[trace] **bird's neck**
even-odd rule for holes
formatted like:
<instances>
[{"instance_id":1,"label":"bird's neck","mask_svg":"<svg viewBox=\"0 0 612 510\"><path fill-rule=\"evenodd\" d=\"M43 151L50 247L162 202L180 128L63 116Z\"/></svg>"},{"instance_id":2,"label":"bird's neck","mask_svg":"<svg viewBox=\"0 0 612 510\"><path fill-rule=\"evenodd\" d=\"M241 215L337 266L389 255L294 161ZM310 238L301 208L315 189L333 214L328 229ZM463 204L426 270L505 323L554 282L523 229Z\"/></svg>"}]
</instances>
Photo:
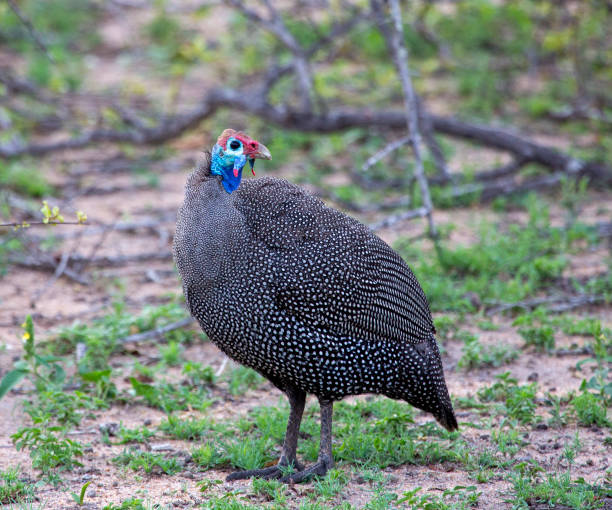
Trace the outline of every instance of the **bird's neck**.
<instances>
[{"instance_id":1,"label":"bird's neck","mask_svg":"<svg viewBox=\"0 0 612 510\"><path fill-rule=\"evenodd\" d=\"M175 259L186 288L194 286L209 286L224 274L222 270L223 266L238 267L245 257L235 255L242 245L241 240L245 235L244 219L239 211L234 207L235 194L227 192L220 176L211 174L210 168L207 164L205 167L198 166L188 179L184 201L179 211L174 243L175 249Z\"/></svg>"},{"instance_id":2,"label":"bird's neck","mask_svg":"<svg viewBox=\"0 0 612 510\"><path fill-rule=\"evenodd\" d=\"M223 187L227 193L231 193L237 189L241 181L243 168L247 160L243 155L237 157L224 153L222 147L217 144L213 148L210 171L212 175L218 175L222 177L222 181Z\"/></svg>"}]
</instances>

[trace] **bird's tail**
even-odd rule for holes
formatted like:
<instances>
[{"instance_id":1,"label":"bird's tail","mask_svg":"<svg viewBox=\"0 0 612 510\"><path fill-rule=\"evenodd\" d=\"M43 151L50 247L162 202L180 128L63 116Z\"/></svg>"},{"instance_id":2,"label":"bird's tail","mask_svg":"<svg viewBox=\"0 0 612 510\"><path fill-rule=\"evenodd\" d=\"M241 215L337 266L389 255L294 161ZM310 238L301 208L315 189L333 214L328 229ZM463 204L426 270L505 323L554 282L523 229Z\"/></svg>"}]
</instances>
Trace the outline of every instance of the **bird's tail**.
<instances>
[{"instance_id":1,"label":"bird's tail","mask_svg":"<svg viewBox=\"0 0 612 510\"><path fill-rule=\"evenodd\" d=\"M438 422L449 431L458 430L458 424L453 409L445 379L439 350L434 335L424 341L411 346L412 351L407 358L412 361L407 364L408 373L412 372L410 380L417 382L417 388L411 389L414 396L414 389L419 397L406 399L412 404L419 408L432 413ZM425 382L424 387L418 387L421 381Z\"/></svg>"},{"instance_id":2,"label":"bird's tail","mask_svg":"<svg viewBox=\"0 0 612 510\"><path fill-rule=\"evenodd\" d=\"M440 411L434 414L437 421L445 428L450 431L458 430L458 424L451 404L449 399L448 403L442 402L440 404Z\"/></svg>"}]
</instances>

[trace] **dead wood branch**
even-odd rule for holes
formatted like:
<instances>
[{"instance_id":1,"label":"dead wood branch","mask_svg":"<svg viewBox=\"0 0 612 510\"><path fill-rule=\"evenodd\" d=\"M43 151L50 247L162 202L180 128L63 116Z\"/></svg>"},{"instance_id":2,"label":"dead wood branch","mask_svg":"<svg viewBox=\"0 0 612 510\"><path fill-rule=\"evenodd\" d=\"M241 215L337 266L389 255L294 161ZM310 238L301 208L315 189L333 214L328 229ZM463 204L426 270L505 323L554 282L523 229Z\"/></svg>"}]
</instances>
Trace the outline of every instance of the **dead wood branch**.
<instances>
[{"instance_id":1,"label":"dead wood branch","mask_svg":"<svg viewBox=\"0 0 612 510\"><path fill-rule=\"evenodd\" d=\"M60 260L53 274L42 286L32 293L30 300L30 306L35 309L37 301L48 291L65 272L70 258L80 243L80 237L76 237L73 241L71 248L66 248L63 252ZM79 274L83 271L75 271L76 274Z\"/></svg>"},{"instance_id":2,"label":"dead wood branch","mask_svg":"<svg viewBox=\"0 0 612 510\"><path fill-rule=\"evenodd\" d=\"M389 9L394 28L390 31L386 30L384 17L382 13L383 6L380 0L371 0L372 9L378 20L379 29L383 34L386 40L401 82L404 98L405 119L415 160L414 174L420 188L423 205L428 221L430 236L435 238L437 234L433 218L433 206L423 165L423 159L421 149L422 138L419 123L419 103L415 93L409 73L408 60L408 54L404 44L404 37L400 6L398 0L389 0ZM421 210L416 210L417 215L421 215Z\"/></svg>"},{"instance_id":3,"label":"dead wood branch","mask_svg":"<svg viewBox=\"0 0 612 510\"><path fill-rule=\"evenodd\" d=\"M38 226L47 225L45 226L54 225L52 226L65 225L69 226L72 225L88 225L84 222L74 222L66 221L60 222L51 220L47 222L41 221L10 222L8 223L0 223L0 227L13 228L26 228L32 226Z\"/></svg>"},{"instance_id":4,"label":"dead wood branch","mask_svg":"<svg viewBox=\"0 0 612 510\"><path fill-rule=\"evenodd\" d=\"M113 257L109 256L102 256L89 258L79 254L72 254L63 274L77 282L88 286L90 282L78 273L78 268L85 264L95 267L118 267L130 264L157 261L169 261L173 258L169 250L160 252L144 253L132 255L122 255ZM22 256L10 255L7 259L9 264L30 269L56 272L59 262L52 257L44 254L30 255Z\"/></svg>"},{"instance_id":5,"label":"dead wood branch","mask_svg":"<svg viewBox=\"0 0 612 510\"><path fill-rule=\"evenodd\" d=\"M479 202L488 202L500 196L504 196L532 191L539 191L552 188L558 186L565 178L577 176L579 168L574 168L567 172L558 172L550 175L546 175L532 178L523 182L518 182L513 178L501 179L483 184L479 183L469 184L455 187L449 194L454 199L461 198L467 196L478 196Z\"/></svg>"},{"instance_id":6,"label":"dead wood branch","mask_svg":"<svg viewBox=\"0 0 612 510\"><path fill-rule=\"evenodd\" d=\"M129 264L153 261L168 261L172 260L172 255L169 250L161 252L140 253L132 255L121 255L113 257L109 256L100 256L89 259L83 255L76 254L71 257L71 262L75 264L80 264L86 262L90 265L96 267L116 267Z\"/></svg>"},{"instance_id":7,"label":"dead wood branch","mask_svg":"<svg viewBox=\"0 0 612 510\"><path fill-rule=\"evenodd\" d=\"M40 156L54 151L83 148L94 143L106 142L113 143L130 143L136 145L158 145L178 137L195 127L222 107L234 109L257 116L279 127L307 132L327 133L354 128L370 128L374 127L398 130L405 129L405 113L393 110L341 109L318 113L310 111L293 109L288 105L272 105L262 98L258 84L251 89L238 90L230 89L214 89L207 94L199 105L190 111L165 118L157 126L123 131L108 129L97 129L84 132L81 136L57 142L43 142L15 147L0 146L0 157L10 158L25 155ZM511 154L522 163L537 163L552 171L578 170L577 177L585 176L602 185L612 185L612 168L597 160L582 161L550 147L538 144L519 135L506 130L462 121L455 118L428 114L432 127L436 133L473 142Z\"/></svg>"},{"instance_id":8,"label":"dead wood branch","mask_svg":"<svg viewBox=\"0 0 612 510\"><path fill-rule=\"evenodd\" d=\"M485 315L490 316L518 308L526 310L531 310L543 305L552 305L547 307L547 310L554 313L561 313L573 309L588 305L595 305L605 302L605 296L599 295L582 294L574 296L560 295L539 297L512 303L488 303L496 306L487 310Z\"/></svg>"},{"instance_id":9,"label":"dead wood branch","mask_svg":"<svg viewBox=\"0 0 612 510\"><path fill-rule=\"evenodd\" d=\"M376 164L388 155L397 150L403 146L411 142L411 136L406 136L398 140L391 142L382 149L377 152L368 158L362 166L361 170L364 172Z\"/></svg>"},{"instance_id":10,"label":"dead wood branch","mask_svg":"<svg viewBox=\"0 0 612 510\"><path fill-rule=\"evenodd\" d=\"M380 203L366 204L363 205L340 197L335 192L321 188L309 186L310 191L317 197L333 202L343 209L362 214L366 214L408 208L412 203L411 198L407 196L401 197L397 199L385 201Z\"/></svg>"},{"instance_id":11,"label":"dead wood branch","mask_svg":"<svg viewBox=\"0 0 612 510\"><path fill-rule=\"evenodd\" d=\"M30 269L46 271L52 271L55 273L58 269L59 262L52 257L47 255L40 255L38 258L31 255L24 256L9 255L8 260L9 264ZM62 272L62 274L72 280L83 285L89 285L90 282L69 267L65 267Z\"/></svg>"},{"instance_id":12,"label":"dead wood branch","mask_svg":"<svg viewBox=\"0 0 612 510\"><path fill-rule=\"evenodd\" d=\"M6 0L6 1L10 8L25 27L30 36L36 45L43 54L47 57L50 62L55 62L41 38L35 29L31 21L26 17L17 4L14 0Z\"/></svg>"},{"instance_id":13,"label":"dead wood branch","mask_svg":"<svg viewBox=\"0 0 612 510\"><path fill-rule=\"evenodd\" d=\"M164 334L177 329L188 326L194 322L193 317L187 317L173 323L140 333L128 336L117 340L117 344L135 343L153 339L158 339L162 338Z\"/></svg>"},{"instance_id":14,"label":"dead wood branch","mask_svg":"<svg viewBox=\"0 0 612 510\"><path fill-rule=\"evenodd\" d=\"M141 230L148 231L161 237L167 237L166 234L161 234L162 226L163 223L171 222L174 223L176 219L176 213L173 211L162 215L156 219L146 219L141 221L129 222L119 222L115 224L97 224L93 223L82 231L82 236L97 235L106 231L110 228L112 231L123 232L135 232ZM54 235L56 239L69 239L81 234L73 232L65 232Z\"/></svg>"},{"instance_id":15,"label":"dead wood branch","mask_svg":"<svg viewBox=\"0 0 612 510\"><path fill-rule=\"evenodd\" d=\"M311 109L314 90L313 79L308 59L305 51L287 28L282 18L270 0L263 0L269 14L269 18L265 19L256 12L249 8L240 0L229 0L230 4L238 9L249 19L275 35L280 42L290 51L293 56L293 61L291 65L294 70L300 90L302 108L307 110Z\"/></svg>"},{"instance_id":16,"label":"dead wood branch","mask_svg":"<svg viewBox=\"0 0 612 510\"><path fill-rule=\"evenodd\" d=\"M525 165L527 161L521 158L513 159L513 160L507 164L490 170L481 171L476 174L475 179L479 181L489 181L512 175L521 170Z\"/></svg>"},{"instance_id":17,"label":"dead wood branch","mask_svg":"<svg viewBox=\"0 0 612 510\"><path fill-rule=\"evenodd\" d=\"M588 346L584 346L584 347L572 349L557 349L551 352L556 356L560 357L567 356L593 355L594 353L592 347Z\"/></svg>"},{"instance_id":18,"label":"dead wood branch","mask_svg":"<svg viewBox=\"0 0 612 510\"><path fill-rule=\"evenodd\" d=\"M420 217L424 217L428 215L429 211L424 207L396 214L388 217L383 220L370 225L370 227L373 231L377 231L382 229L391 227L399 222Z\"/></svg>"}]
</instances>

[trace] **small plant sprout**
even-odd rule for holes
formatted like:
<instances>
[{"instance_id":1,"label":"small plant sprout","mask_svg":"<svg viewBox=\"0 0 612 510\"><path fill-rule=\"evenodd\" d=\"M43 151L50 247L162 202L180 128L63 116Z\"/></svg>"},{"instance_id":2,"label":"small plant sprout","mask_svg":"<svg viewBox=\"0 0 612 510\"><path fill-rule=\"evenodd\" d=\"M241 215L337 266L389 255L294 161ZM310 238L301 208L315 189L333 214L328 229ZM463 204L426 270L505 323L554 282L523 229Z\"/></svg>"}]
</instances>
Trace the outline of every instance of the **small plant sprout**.
<instances>
[{"instance_id":1,"label":"small plant sprout","mask_svg":"<svg viewBox=\"0 0 612 510\"><path fill-rule=\"evenodd\" d=\"M92 480L88 481L82 486L79 494L74 493L70 493L73 499L78 506L83 506L84 502L84 499L86 492L87 489L91 483L91 481Z\"/></svg>"}]
</instances>

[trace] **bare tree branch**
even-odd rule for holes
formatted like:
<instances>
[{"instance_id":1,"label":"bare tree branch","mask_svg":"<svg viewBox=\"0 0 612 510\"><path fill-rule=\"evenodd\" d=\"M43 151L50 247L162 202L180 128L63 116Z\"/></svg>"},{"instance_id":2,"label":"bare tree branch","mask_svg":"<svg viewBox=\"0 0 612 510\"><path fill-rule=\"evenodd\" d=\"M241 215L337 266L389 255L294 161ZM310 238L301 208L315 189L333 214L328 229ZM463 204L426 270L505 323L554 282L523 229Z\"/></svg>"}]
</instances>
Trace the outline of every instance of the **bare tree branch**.
<instances>
[{"instance_id":1,"label":"bare tree branch","mask_svg":"<svg viewBox=\"0 0 612 510\"><path fill-rule=\"evenodd\" d=\"M495 315L510 310L520 308L526 310L531 310L542 305L552 305L547 307L547 310L554 313L560 313L586 305L591 305L600 304L605 302L605 297L601 295L583 294L577 295L557 295L534 298L512 303L497 303L491 308L486 311L487 316Z\"/></svg>"},{"instance_id":2,"label":"bare tree branch","mask_svg":"<svg viewBox=\"0 0 612 510\"><path fill-rule=\"evenodd\" d=\"M117 344L122 344L140 342L147 340L162 338L165 333L188 326L194 322L193 317L187 317L181 320L147 331L131 335L117 340Z\"/></svg>"},{"instance_id":3,"label":"bare tree branch","mask_svg":"<svg viewBox=\"0 0 612 510\"><path fill-rule=\"evenodd\" d=\"M131 143L137 145L159 145L180 136L214 114L222 106L255 115L280 127L308 132L325 133L360 127L367 128L377 127L392 129L405 129L405 114L394 110L342 109L319 113L293 109L287 105L272 105L262 99L257 86L252 90L214 89L205 96L199 105L190 111L165 118L157 126L126 131L98 129L86 131L79 137L57 142L45 142L9 148L0 145L0 157L9 158L25 155L39 156L59 150L84 148L94 143ZM512 154L522 162L539 164L553 171L579 170L578 177L586 176L605 185L612 184L612 170L605 164L596 160L583 161L563 153L556 149L539 144L506 130L462 121L452 117L446 117L429 114L433 129L439 134L470 141Z\"/></svg>"},{"instance_id":4,"label":"bare tree branch","mask_svg":"<svg viewBox=\"0 0 612 510\"><path fill-rule=\"evenodd\" d=\"M48 49L35 29L31 22L24 14L14 0L6 0L6 1L10 8L19 19L26 28L30 36L35 43L35 44L39 49L51 62L55 62L48 50Z\"/></svg>"},{"instance_id":5,"label":"bare tree branch","mask_svg":"<svg viewBox=\"0 0 612 510\"><path fill-rule=\"evenodd\" d=\"M419 106L409 73L408 62L408 55L404 43L403 27L401 17L401 12L398 0L389 0L390 14L393 21L393 30L389 32L383 26L382 3L378 0L372 0L372 7L379 20L379 27L387 41L401 82L404 95L404 103L406 122L415 159L415 168L414 173L420 187L423 205L428 221L430 235L435 238L437 234L433 217L433 206L426 177L424 171L421 147L421 136L419 126Z\"/></svg>"},{"instance_id":6,"label":"bare tree branch","mask_svg":"<svg viewBox=\"0 0 612 510\"><path fill-rule=\"evenodd\" d=\"M364 173L366 171L388 155L397 150L403 146L411 142L411 136L407 136L400 139L391 142L382 149L371 156L365 161L361 168Z\"/></svg>"},{"instance_id":7,"label":"bare tree branch","mask_svg":"<svg viewBox=\"0 0 612 510\"><path fill-rule=\"evenodd\" d=\"M421 207L421 208L400 213L388 217L383 220L370 225L370 227L373 231L377 231L385 228L389 228L399 222L420 217L425 217L429 215L429 211L425 207Z\"/></svg>"},{"instance_id":8,"label":"bare tree branch","mask_svg":"<svg viewBox=\"0 0 612 510\"><path fill-rule=\"evenodd\" d=\"M289 31L277 10L269 0L262 0L266 7L270 16L269 19L265 19L256 12L246 6L242 0L229 0L229 3L241 11L247 18L261 26L275 35L278 39L292 54L294 58L292 64L292 66L295 72L301 92L301 105L303 109L307 110L311 109L312 103L312 96L314 92L313 80L306 54L304 50Z\"/></svg>"},{"instance_id":9,"label":"bare tree branch","mask_svg":"<svg viewBox=\"0 0 612 510\"><path fill-rule=\"evenodd\" d=\"M71 266L74 265L78 268L85 263L91 266L98 267L117 267L137 263L152 261L162 261L166 262L172 260L172 253L168 250L130 255L89 257L78 254L72 254L63 273L65 275L71 279L85 285L90 283L87 279L82 276ZM45 254L29 254L25 256L9 255L8 260L9 264L36 270L46 270L56 271L58 263L54 258Z\"/></svg>"}]
</instances>

